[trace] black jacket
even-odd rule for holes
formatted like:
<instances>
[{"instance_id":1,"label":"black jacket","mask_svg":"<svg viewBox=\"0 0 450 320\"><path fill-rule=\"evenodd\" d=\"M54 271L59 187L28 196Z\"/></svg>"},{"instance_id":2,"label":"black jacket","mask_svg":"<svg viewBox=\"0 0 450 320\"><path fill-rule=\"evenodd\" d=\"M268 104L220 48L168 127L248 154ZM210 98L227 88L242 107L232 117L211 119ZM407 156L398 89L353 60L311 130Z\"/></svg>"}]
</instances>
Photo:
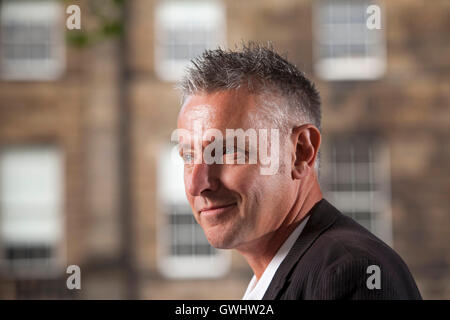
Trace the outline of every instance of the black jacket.
<instances>
[{"instance_id":1,"label":"black jacket","mask_svg":"<svg viewBox=\"0 0 450 320\"><path fill-rule=\"evenodd\" d=\"M272 281L263 298L265 300L284 299L421 299L420 293L413 278L404 262L396 252L374 235L350 218L342 214L323 198L309 211L310 217L303 231L276 272ZM367 268L372 265L379 266L380 289L373 288L375 271Z\"/></svg>"}]
</instances>

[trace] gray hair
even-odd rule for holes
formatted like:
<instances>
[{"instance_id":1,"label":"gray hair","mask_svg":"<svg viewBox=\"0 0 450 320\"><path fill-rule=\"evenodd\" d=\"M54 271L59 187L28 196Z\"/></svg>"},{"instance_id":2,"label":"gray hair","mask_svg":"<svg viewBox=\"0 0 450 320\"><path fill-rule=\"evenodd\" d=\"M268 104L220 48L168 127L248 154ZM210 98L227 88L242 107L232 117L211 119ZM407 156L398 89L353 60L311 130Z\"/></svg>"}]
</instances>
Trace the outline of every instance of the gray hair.
<instances>
[{"instance_id":1,"label":"gray hair","mask_svg":"<svg viewBox=\"0 0 450 320\"><path fill-rule=\"evenodd\" d=\"M259 98L261 114L272 120L282 133L287 133L294 127L307 123L311 123L321 130L321 105L319 93L312 82L294 65L275 51L270 43L266 46L261 45L250 41L235 50L225 50L220 48L213 50L207 50L201 55L193 59L187 68L184 76L177 86L182 93L182 103L187 97L200 93L213 93L219 91L244 88L250 92L256 94ZM315 165L318 170L318 158Z\"/></svg>"},{"instance_id":2,"label":"gray hair","mask_svg":"<svg viewBox=\"0 0 450 320\"><path fill-rule=\"evenodd\" d=\"M312 82L298 68L276 52L270 44L266 46L251 42L235 50L224 50L220 48L213 50L207 50L200 56L193 59L184 76L177 86L182 91L182 102L188 97L197 93L212 93L218 91L245 88L251 92L261 96L274 95L282 98L281 103L271 103L266 99L259 99L262 103L261 107L268 111L272 119L287 128L307 123L311 123L321 130L321 105L319 93ZM277 108L284 112L277 112Z\"/></svg>"}]
</instances>

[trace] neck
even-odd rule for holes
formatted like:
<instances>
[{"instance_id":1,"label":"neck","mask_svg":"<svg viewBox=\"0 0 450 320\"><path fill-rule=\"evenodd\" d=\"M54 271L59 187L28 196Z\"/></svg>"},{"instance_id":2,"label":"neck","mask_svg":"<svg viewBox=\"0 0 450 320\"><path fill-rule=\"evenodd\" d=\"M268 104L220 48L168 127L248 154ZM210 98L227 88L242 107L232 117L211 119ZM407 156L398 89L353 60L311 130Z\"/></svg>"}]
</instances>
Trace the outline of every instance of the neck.
<instances>
[{"instance_id":1,"label":"neck","mask_svg":"<svg viewBox=\"0 0 450 320\"><path fill-rule=\"evenodd\" d=\"M309 177L313 180L311 184L306 181L305 185L311 185L307 192L301 191L305 195L302 197L299 192L292 207L280 227L262 237L245 244L235 249L243 255L247 262L249 264L258 280L262 275L269 264L279 249L290 235L306 216L315 204L323 198L316 176L314 175L313 177Z\"/></svg>"}]
</instances>

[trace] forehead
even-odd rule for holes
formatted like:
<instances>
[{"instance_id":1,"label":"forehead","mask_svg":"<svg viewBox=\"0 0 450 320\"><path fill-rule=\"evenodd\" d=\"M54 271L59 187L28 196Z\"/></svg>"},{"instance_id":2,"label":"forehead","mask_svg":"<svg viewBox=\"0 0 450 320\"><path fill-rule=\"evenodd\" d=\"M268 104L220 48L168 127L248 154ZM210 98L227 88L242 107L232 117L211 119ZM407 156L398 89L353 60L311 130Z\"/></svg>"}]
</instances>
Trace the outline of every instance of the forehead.
<instances>
[{"instance_id":1,"label":"forehead","mask_svg":"<svg viewBox=\"0 0 450 320\"><path fill-rule=\"evenodd\" d=\"M178 120L178 128L192 130L195 122L200 123L204 129L214 128L220 130L241 128L246 129L254 126L255 114L257 113L256 96L248 93L242 90L227 90L209 94L199 94L188 97L181 109Z\"/></svg>"}]
</instances>

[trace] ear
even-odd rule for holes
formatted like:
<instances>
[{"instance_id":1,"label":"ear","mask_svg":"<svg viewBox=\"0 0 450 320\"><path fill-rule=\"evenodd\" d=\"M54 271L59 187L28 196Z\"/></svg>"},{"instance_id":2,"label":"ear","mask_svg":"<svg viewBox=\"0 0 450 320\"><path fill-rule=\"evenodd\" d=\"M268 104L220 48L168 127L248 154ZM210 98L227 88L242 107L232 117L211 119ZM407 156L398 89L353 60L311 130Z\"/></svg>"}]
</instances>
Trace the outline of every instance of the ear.
<instances>
[{"instance_id":1,"label":"ear","mask_svg":"<svg viewBox=\"0 0 450 320\"><path fill-rule=\"evenodd\" d=\"M292 160L292 175L293 179L302 179L314 171L314 167L321 141L321 135L318 129L313 124L308 124L297 127L295 127L291 135L292 142L294 143L294 150Z\"/></svg>"}]
</instances>

